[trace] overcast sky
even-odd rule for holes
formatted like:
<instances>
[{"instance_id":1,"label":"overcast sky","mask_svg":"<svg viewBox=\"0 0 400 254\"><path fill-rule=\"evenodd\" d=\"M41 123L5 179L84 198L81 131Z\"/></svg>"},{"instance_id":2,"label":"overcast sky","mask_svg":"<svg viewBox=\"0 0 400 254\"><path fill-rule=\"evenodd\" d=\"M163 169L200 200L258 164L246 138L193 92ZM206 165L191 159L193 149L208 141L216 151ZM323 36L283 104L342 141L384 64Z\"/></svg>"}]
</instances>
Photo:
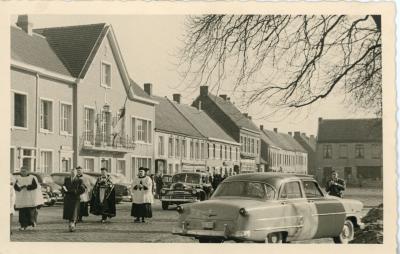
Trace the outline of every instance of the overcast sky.
<instances>
[{"instance_id":1,"label":"overcast sky","mask_svg":"<svg viewBox=\"0 0 400 254\"><path fill-rule=\"evenodd\" d=\"M184 35L184 24L185 16L124 16L120 15L112 16L75 16L48 15L44 16L29 16L35 28L76 25L107 22L112 25L130 75L137 83L142 85L148 82L153 84L153 93L160 96L167 96L172 99L172 93L182 93L183 103L191 103L198 93L186 88L189 84L182 84L182 80L177 71L176 65L177 61L176 56L178 48L182 46L181 40ZM344 96L337 92L322 101L288 116L284 115L276 115L265 119L269 109L255 105L241 111L247 111L257 125L263 124L266 129L278 128L279 132L290 132L299 131L317 135L318 117L329 118L364 118L375 117L370 114L352 109L343 102ZM16 17L12 17L11 22L16 23ZM233 101L239 101L241 98L232 98ZM220 94L225 92L220 90Z\"/></svg>"}]
</instances>

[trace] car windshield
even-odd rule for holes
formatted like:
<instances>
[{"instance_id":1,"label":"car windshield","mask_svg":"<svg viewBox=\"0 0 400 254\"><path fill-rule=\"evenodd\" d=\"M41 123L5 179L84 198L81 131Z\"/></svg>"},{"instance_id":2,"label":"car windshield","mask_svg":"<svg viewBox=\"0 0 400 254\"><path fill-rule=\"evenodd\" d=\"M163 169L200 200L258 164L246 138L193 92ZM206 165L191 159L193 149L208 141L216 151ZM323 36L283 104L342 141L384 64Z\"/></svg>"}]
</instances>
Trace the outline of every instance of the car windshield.
<instances>
[{"instance_id":1,"label":"car windshield","mask_svg":"<svg viewBox=\"0 0 400 254\"><path fill-rule=\"evenodd\" d=\"M43 183L48 183L46 184L53 183L54 183L54 181L51 176L43 176Z\"/></svg>"},{"instance_id":2,"label":"car windshield","mask_svg":"<svg viewBox=\"0 0 400 254\"><path fill-rule=\"evenodd\" d=\"M249 198L264 199L271 200L275 197L275 192L273 188L263 183L257 182L237 181L232 182L227 182L221 183L213 195L213 197L240 197Z\"/></svg>"},{"instance_id":3,"label":"car windshield","mask_svg":"<svg viewBox=\"0 0 400 254\"><path fill-rule=\"evenodd\" d=\"M172 177L170 176L163 176L162 178L163 182L171 182Z\"/></svg>"},{"instance_id":4,"label":"car windshield","mask_svg":"<svg viewBox=\"0 0 400 254\"><path fill-rule=\"evenodd\" d=\"M200 176L199 174L195 174L189 173L187 174L179 174L175 175L172 177L172 181L173 183L182 182L195 184L199 184L200 182Z\"/></svg>"}]
</instances>

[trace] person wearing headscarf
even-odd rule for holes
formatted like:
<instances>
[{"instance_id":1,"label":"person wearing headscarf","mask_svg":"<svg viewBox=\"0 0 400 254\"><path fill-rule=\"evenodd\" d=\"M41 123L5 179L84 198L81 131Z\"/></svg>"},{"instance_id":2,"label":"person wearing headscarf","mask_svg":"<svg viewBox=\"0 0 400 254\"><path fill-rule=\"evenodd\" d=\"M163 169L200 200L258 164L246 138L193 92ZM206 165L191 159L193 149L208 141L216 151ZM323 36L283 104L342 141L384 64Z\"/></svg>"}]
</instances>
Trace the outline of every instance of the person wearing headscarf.
<instances>
[{"instance_id":1,"label":"person wearing headscarf","mask_svg":"<svg viewBox=\"0 0 400 254\"><path fill-rule=\"evenodd\" d=\"M29 226L35 227L37 222L38 210L44 203L40 184L36 177L28 172L27 168L23 167L21 169L20 175L16 176L16 180L14 186L16 192L15 207L19 212L19 216L20 230L25 230Z\"/></svg>"},{"instance_id":2,"label":"person wearing headscarf","mask_svg":"<svg viewBox=\"0 0 400 254\"><path fill-rule=\"evenodd\" d=\"M92 195L90 203L90 213L97 215L101 215L102 217L101 222L103 223L109 218L113 218L116 214L115 191L114 184L112 183L110 175L107 172L107 168L101 168L101 176L99 176L93 188Z\"/></svg>"},{"instance_id":3,"label":"person wearing headscarf","mask_svg":"<svg viewBox=\"0 0 400 254\"><path fill-rule=\"evenodd\" d=\"M132 203L131 216L135 217L134 223L139 223L140 222L145 222L145 218L152 218L152 210L151 205L153 202L153 186L152 188L153 183L152 179L146 175L147 168L139 167L138 177L134 181L132 185Z\"/></svg>"},{"instance_id":4,"label":"person wearing headscarf","mask_svg":"<svg viewBox=\"0 0 400 254\"><path fill-rule=\"evenodd\" d=\"M65 178L62 190L64 192L63 215L63 219L68 220L69 224L69 231L75 231L75 227L79 211L80 201L80 195L85 192L85 187L80 177L78 176L76 168L72 168L70 176Z\"/></svg>"},{"instance_id":5,"label":"person wearing headscarf","mask_svg":"<svg viewBox=\"0 0 400 254\"><path fill-rule=\"evenodd\" d=\"M85 216L85 217L89 216L89 212L88 211L89 207L90 195L90 184L91 186L89 179L83 175L83 172L81 167L79 165L77 168L77 173L78 177L82 180L83 184L85 187L85 191L84 193L80 195L80 204L79 211L78 215L77 222L83 222L82 218Z\"/></svg>"}]
</instances>

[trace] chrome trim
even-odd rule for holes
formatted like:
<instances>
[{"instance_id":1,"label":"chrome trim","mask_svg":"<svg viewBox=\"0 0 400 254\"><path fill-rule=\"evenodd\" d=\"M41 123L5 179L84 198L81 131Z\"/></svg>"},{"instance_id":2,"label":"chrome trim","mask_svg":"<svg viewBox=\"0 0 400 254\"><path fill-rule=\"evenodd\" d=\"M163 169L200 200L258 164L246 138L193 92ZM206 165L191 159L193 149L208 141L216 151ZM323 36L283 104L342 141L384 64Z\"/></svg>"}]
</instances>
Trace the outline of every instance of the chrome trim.
<instances>
[{"instance_id":1,"label":"chrome trim","mask_svg":"<svg viewBox=\"0 0 400 254\"><path fill-rule=\"evenodd\" d=\"M273 230L280 229L295 228L300 228L304 226L304 224L300 225L296 225L288 226L275 227L271 227L263 228L254 229L254 231L258 231Z\"/></svg>"},{"instance_id":2,"label":"chrome trim","mask_svg":"<svg viewBox=\"0 0 400 254\"><path fill-rule=\"evenodd\" d=\"M322 216L333 215L346 214L346 212L337 212L335 213L331 213L317 214L312 214L312 216Z\"/></svg>"},{"instance_id":3,"label":"chrome trim","mask_svg":"<svg viewBox=\"0 0 400 254\"><path fill-rule=\"evenodd\" d=\"M161 201L176 201L180 202L191 201L195 202L199 201L199 200L195 198L187 199L176 199L170 198L172 199L165 198L161 198Z\"/></svg>"},{"instance_id":4,"label":"chrome trim","mask_svg":"<svg viewBox=\"0 0 400 254\"><path fill-rule=\"evenodd\" d=\"M289 218L303 218L303 216L287 216L285 217L281 217L265 218L258 219L256 220L262 221L271 220L275 220Z\"/></svg>"}]
</instances>

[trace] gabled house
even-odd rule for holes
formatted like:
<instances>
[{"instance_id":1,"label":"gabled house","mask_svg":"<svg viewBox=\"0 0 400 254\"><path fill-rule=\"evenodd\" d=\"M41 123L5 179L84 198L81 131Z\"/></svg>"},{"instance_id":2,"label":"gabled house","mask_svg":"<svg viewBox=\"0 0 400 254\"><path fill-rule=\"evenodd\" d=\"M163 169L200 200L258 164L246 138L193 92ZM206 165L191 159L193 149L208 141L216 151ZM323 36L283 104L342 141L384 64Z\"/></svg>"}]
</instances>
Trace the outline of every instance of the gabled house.
<instances>
[{"instance_id":1,"label":"gabled house","mask_svg":"<svg viewBox=\"0 0 400 254\"><path fill-rule=\"evenodd\" d=\"M259 159L260 147L260 132L255 124L252 122L251 117L246 114L242 114L239 110L230 100L226 95L216 96L208 92L208 86L200 86L200 94L194 101L192 105L195 107L200 109L207 113L221 128L237 142L241 144L240 153L240 167L235 165L234 169L236 173L248 172L263 171L260 167Z\"/></svg>"},{"instance_id":2,"label":"gabled house","mask_svg":"<svg viewBox=\"0 0 400 254\"><path fill-rule=\"evenodd\" d=\"M303 174L307 174L307 170L308 158L307 151L289 134L283 133L279 133L276 127L273 131L264 129L262 125L260 126L261 134L261 160L265 165L266 171L289 173Z\"/></svg>"},{"instance_id":3,"label":"gabled house","mask_svg":"<svg viewBox=\"0 0 400 254\"><path fill-rule=\"evenodd\" d=\"M179 94L173 94L173 102L171 102L174 106L192 125L203 136L207 139L207 143L203 143L205 147L201 147L201 151L205 150L205 155L207 171L213 174L232 175L234 167L238 167L240 164L240 143L238 143L231 137L212 119L202 110L191 106L180 103L181 95Z\"/></svg>"},{"instance_id":4,"label":"gabled house","mask_svg":"<svg viewBox=\"0 0 400 254\"><path fill-rule=\"evenodd\" d=\"M14 100L23 105L31 103L30 107L13 106L14 114L17 118L29 116L31 122L38 122L38 130L30 129L29 134L21 138L20 129L12 139L12 147L26 147L23 143L33 139L31 152L23 150L19 154L26 154L35 165L29 169L37 171L55 172L68 170L73 166L79 165L89 171L100 171L100 167L106 167L112 172L121 173L131 178L136 176L138 167L145 166L154 170L153 148L156 101L152 100L129 76L112 26L105 23L75 26L35 29L29 24L27 16L20 16L20 28L12 27L11 48L12 46L11 88L18 87L26 90L26 99L14 95ZM49 82L47 76L52 76L57 82ZM25 156L19 163L17 168L24 164ZM49 153L38 156L42 150ZM25 72L32 73L28 77ZM23 24L28 24L25 30Z\"/></svg>"},{"instance_id":5,"label":"gabled house","mask_svg":"<svg viewBox=\"0 0 400 254\"><path fill-rule=\"evenodd\" d=\"M171 175L181 172L187 172L206 171L206 153L205 149L207 140L186 118L175 108L173 104L168 98L152 95L152 84L146 83L144 87L145 92L158 102L156 106L155 145L154 149L155 159L155 169L156 173L160 172Z\"/></svg>"},{"instance_id":6,"label":"gabled house","mask_svg":"<svg viewBox=\"0 0 400 254\"><path fill-rule=\"evenodd\" d=\"M344 179L348 185L365 186L369 185L382 186L383 172L382 143L382 119L378 118L366 119L325 119L319 118L318 124L317 147L317 170L316 175L318 180L324 185L331 174L332 170L338 171L340 177Z\"/></svg>"}]
</instances>

